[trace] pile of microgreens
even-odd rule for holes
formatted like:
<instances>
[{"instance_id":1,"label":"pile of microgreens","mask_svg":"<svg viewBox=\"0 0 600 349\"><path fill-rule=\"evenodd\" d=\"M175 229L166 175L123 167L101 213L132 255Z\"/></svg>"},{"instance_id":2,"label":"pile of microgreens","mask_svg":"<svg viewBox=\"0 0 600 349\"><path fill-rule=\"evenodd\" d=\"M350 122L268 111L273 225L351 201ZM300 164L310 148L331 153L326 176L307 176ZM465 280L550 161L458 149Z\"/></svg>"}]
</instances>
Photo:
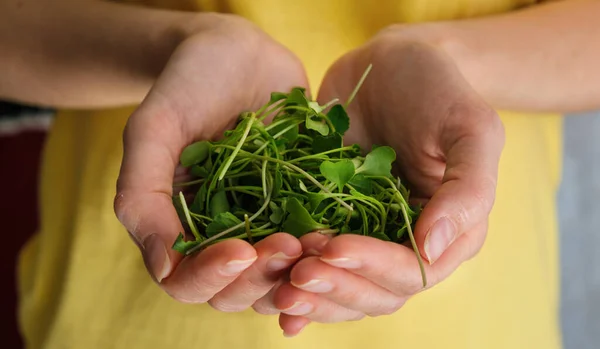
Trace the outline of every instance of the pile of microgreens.
<instances>
[{"instance_id":1,"label":"pile of microgreens","mask_svg":"<svg viewBox=\"0 0 600 349\"><path fill-rule=\"evenodd\" d=\"M425 287L426 281L422 260L416 246L412 230L421 208L408 205L409 193L400 180L392 175L392 164L396 158L395 150L387 146L374 146L364 157L358 145L343 145L343 136L350 124L346 109L356 94L371 69L369 65L344 107L335 100L322 106L307 97L303 88L293 88L290 93L273 92L269 102L257 111L242 113L235 129L226 131L220 141L200 141L186 147L180 157L181 165L188 168L194 180L174 185L179 188L188 186L198 191L189 207L181 190L174 198L174 203L182 219L189 229L187 237L181 232L171 248L187 256L210 244L227 239L244 239L252 244L275 232L286 232L297 237L315 231L324 234L359 234L397 243L404 243L409 239L417 256ZM262 122L268 115L275 115L269 126Z\"/></svg>"}]
</instances>

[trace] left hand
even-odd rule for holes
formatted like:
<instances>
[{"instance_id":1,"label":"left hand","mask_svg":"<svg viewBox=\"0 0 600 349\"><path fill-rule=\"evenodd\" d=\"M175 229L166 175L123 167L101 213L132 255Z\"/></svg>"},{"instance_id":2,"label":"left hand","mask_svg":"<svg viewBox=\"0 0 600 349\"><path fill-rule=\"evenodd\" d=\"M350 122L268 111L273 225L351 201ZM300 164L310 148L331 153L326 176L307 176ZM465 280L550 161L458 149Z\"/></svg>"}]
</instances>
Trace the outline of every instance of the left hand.
<instances>
[{"instance_id":1,"label":"left hand","mask_svg":"<svg viewBox=\"0 0 600 349\"><path fill-rule=\"evenodd\" d=\"M471 87L460 73L455 64L441 49L406 38L397 27L383 32L361 48L342 57L328 72L320 92L321 102L337 97L344 101L369 63L373 63L373 69L348 111L351 118L351 127L344 139L349 143L358 143L368 150L372 144L388 145L396 149L399 172L411 187L413 199L426 203L415 228L415 238L420 253L427 262L425 269L429 288L439 283L480 250L486 237L488 217L495 199L498 164L504 141L504 130L498 116ZM280 324L286 334L295 335L311 321L336 322L360 319L365 315L374 316L396 312L412 295L423 290L421 276L414 250L410 247L363 236L346 234L331 239L310 235L302 239L305 250L321 247L322 256L303 258L292 270L289 283L282 284L273 295L274 304L281 311Z\"/></svg>"},{"instance_id":2,"label":"left hand","mask_svg":"<svg viewBox=\"0 0 600 349\"><path fill-rule=\"evenodd\" d=\"M170 247L184 229L172 201L180 187L173 188L174 174L185 175L186 170L178 165L181 151L194 141L214 139L234 124L242 111L255 110L268 101L271 92L289 90L292 86L307 86L305 71L298 58L250 22L238 16L202 13L193 15L194 30L177 47L150 92L128 121L124 134L124 153L114 206L116 214L140 249L149 273L158 286L174 299L188 303L207 303L215 309L228 312L244 310L263 297L289 269L301 253L301 243L290 234L274 234L253 245L241 240L229 240L216 243L197 253L185 257Z\"/></svg>"}]
</instances>

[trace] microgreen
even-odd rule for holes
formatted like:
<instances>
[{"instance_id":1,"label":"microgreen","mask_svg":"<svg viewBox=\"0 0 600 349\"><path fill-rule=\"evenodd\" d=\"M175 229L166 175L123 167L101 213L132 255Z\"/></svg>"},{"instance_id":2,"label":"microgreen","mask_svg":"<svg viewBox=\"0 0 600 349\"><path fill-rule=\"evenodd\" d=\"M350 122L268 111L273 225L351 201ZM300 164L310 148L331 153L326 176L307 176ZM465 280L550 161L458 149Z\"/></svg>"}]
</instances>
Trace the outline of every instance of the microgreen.
<instances>
[{"instance_id":1,"label":"microgreen","mask_svg":"<svg viewBox=\"0 0 600 349\"><path fill-rule=\"evenodd\" d=\"M180 157L181 164L190 169L192 180L174 186L196 194L189 208L181 191L174 204L189 233L180 233L171 248L187 256L208 245L227 239L243 239L253 244L273 233L283 231L298 237L316 231L325 234L358 234L396 243L410 242L413 246L422 272L424 287L426 282L422 261L417 249L412 231L421 209L408 204L409 192L392 173L392 165L396 158L395 150L386 146L374 146L366 155L358 145L343 145L343 135L351 127L346 107L352 101L370 69L370 65L345 106L334 100L322 105L306 96L304 88L293 88L289 93L273 92L268 103L256 111L241 114L236 127L225 132L222 140L197 142L185 148ZM271 124L265 126L262 121L269 115L273 117Z\"/></svg>"},{"instance_id":2,"label":"microgreen","mask_svg":"<svg viewBox=\"0 0 600 349\"><path fill-rule=\"evenodd\" d=\"M349 180L354 176L355 172L354 164L348 159L344 159L337 162L325 161L321 163L320 168L320 173L328 180L336 184L340 192L342 192L344 187Z\"/></svg>"}]
</instances>

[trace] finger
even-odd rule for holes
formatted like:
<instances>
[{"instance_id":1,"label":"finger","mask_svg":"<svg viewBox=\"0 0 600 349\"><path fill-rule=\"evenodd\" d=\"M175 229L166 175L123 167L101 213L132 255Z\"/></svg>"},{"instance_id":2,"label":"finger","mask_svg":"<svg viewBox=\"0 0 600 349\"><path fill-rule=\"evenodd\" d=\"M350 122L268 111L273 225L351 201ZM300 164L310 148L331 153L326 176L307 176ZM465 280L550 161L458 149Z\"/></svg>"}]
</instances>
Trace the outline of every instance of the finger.
<instances>
[{"instance_id":1,"label":"finger","mask_svg":"<svg viewBox=\"0 0 600 349\"><path fill-rule=\"evenodd\" d=\"M302 258L310 256L320 255L323 248L331 238L332 236L318 233L310 233L301 237L299 240L302 245L303 254ZM274 295L283 282L284 281L289 281L289 277L284 277L288 275L284 275L267 294L255 302L252 306L255 311L261 314L269 315L281 313L277 308L273 305Z\"/></svg>"},{"instance_id":2,"label":"finger","mask_svg":"<svg viewBox=\"0 0 600 349\"><path fill-rule=\"evenodd\" d=\"M169 295L180 301L188 303L202 303L206 302L232 282L245 270L251 266L257 259L256 251L252 246L243 240L231 239L210 246L200 253L185 258L168 278L163 279L162 286Z\"/></svg>"},{"instance_id":3,"label":"finger","mask_svg":"<svg viewBox=\"0 0 600 349\"><path fill-rule=\"evenodd\" d=\"M302 260L295 265L290 275L290 283L297 288L318 294L325 298L346 308L360 312L370 316L388 315L396 311L406 302L404 298L396 296L388 290L360 276L346 270L334 267L323 262L318 257L311 257Z\"/></svg>"},{"instance_id":4,"label":"finger","mask_svg":"<svg viewBox=\"0 0 600 349\"><path fill-rule=\"evenodd\" d=\"M279 319L279 323L280 327L284 332L284 336L288 337L292 337L296 336L311 322L308 318L301 316L296 316L285 314L280 314Z\"/></svg>"},{"instance_id":5,"label":"finger","mask_svg":"<svg viewBox=\"0 0 600 349\"><path fill-rule=\"evenodd\" d=\"M159 140L180 139L177 118L171 121L163 120L172 114L167 110L142 106L130 119L124 133L124 156L117 185L117 193L114 204L115 213L142 251L147 268L157 282L169 275L181 258L179 254L169 248L183 229L172 202L171 195L173 177L177 160L177 144L163 143ZM144 121L138 116L143 114Z\"/></svg>"},{"instance_id":6,"label":"finger","mask_svg":"<svg viewBox=\"0 0 600 349\"><path fill-rule=\"evenodd\" d=\"M328 234L323 234L316 232L306 234L299 238L302 245L302 249L304 252L304 257L311 256L317 256L321 255L323 249L327 243L331 240L331 236Z\"/></svg>"},{"instance_id":7,"label":"finger","mask_svg":"<svg viewBox=\"0 0 600 349\"><path fill-rule=\"evenodd\" d=\"M321 261L336 267L346 269L369 280L382 287L399 297L408 297L415 294L423 289L422 277L415 253L410 247L365 236L348 234L333 238L323 251ZM485 233L481 233L487 229L487 220L462 235L434 265L425 264L424 269L427 279L427 288L432 287L446 278L453 272L465 261L474 256L481 247L485 239Z\"/></svg>"},{"instance_id":8,"label":"finger","mask_svg":"<svg viewBox=\"0 0 600 349\"><path fill-rule=\"evenodd\" d=\"M117 217L130 233L143 252L144 259L149 271L158 282L170 275L181 259L181 255L169 248L183 229L171 200L173 177L179 157L184 147L196 140L212 139L228 126L235 122L235 116L245 110L254 110L267 101L271 91L284 91L291 86L305 82L305 77L301 69L282 75L284 62L288 63L293 55L282 47L276 52L281 54L274 64L257 67L252 66L251 60L239 60L242 56L255 51L252 44L260 41L263 36L252 30L239 30L239 21L234 21L223 27L238 34L243 33L246 40L238 45L223 45L219 41L219 35L197 35L178 46L145 100L129 119L124 134L124 152L114 205ZM181 86L195 86L195 89L181 89ZM228 77L237 77L234 84ZM219 64L215 64L215 57L219 57ZM253 90L248 90L247 86L253 86Z\"/></svg>"},{"instance_id":9,"label":"finger","mask_svg":"<svg viewBox=\"0 0 600 349\"><path fill-rule=\"evenodd\" d=\"M492 208L495 198L499 160L504 142L504 135L501 123L493 111L485 108L483 110L469 113L477 113L476 117L480 118L477 125L468 133L453 129L450 125L445 137L450 134L457 137L441 140L442 149L446 157L446 167L441 186L433 195L431 199L424 208L416 224L415 237L422 256L428 260L430 264L434 263L442 254L461 234L472 229L487 218Z\"/></svg>"},{"instance_id":10,"label":"finger","mask_svg":"<svg viewBox=\"0 0 600 349\"><path fill-rule=\"evenodd\" d=\"M235 280L212 298L208 303L215 309L228 312L235 311L240 311L248 308L259 299L267 294L281 277L284 272L298 260L302 253L300 242L296 238L291 235L283 233L278 233L267 237L254 245L258 259Z\"/></svg>"},{"instance_id":11,"label":"finger","mask_svg":"<svg viewBox=\"0 0 600 349\"><path fill-rule=\"evenodd\" d=\"M365 315L357 311L345 308L317 294L298 289L289 283L283 283L275 293L274 298L274 303L277 308L282 313L290 315L303 316L312 321L323 323L332 323L362 319Z\"/></svg>"},{"instance_id":12,"label":"finger","mask_svg":"<svg viewBox=\"0 0 600 349\"><path fill-rule=\"evenodd\" d=\"M289 281L284 278L280 278L269 291L268 293L256 301L252 306L252 307L257 313L265 315L272 315L280 313L279 309L276 308L274 304L274 296L277 291L282 284L283 284Z\"/></svg>"}]
</instances>

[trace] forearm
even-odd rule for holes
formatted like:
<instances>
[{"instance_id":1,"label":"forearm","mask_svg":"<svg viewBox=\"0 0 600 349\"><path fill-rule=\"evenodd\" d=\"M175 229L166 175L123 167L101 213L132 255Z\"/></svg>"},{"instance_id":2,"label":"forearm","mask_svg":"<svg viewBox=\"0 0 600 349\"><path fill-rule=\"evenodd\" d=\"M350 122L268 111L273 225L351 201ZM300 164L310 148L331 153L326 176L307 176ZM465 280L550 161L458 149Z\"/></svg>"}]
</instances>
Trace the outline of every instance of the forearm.
<instances>
[{"instance_id":1,"label":"forearm","mask_svg":"<svg viewBox=\"0 0 600 349\"><path fill-rule=\"evenodd\" d=\"M435 40L453 57L463 74L475 89L496 108L526 111L570 112L600 108L600 1L582 1L553 2L498 16L435 24L431 26L440 34Z\"/></svg>"},{"instance_id":2,"label":"forearm","mask_svg":"<svg viewBox=\"0 0 600 349\"><path fill-rule=\"evenodd\" d=\"M176 47L198 24L197 15L179 12L155 10L99 1L63 0L58 1L28 0L2 0L0 4L0 75L0 98L56 107L87 108L117 106L140 102Z\"/></svg>"}]
</instances>

